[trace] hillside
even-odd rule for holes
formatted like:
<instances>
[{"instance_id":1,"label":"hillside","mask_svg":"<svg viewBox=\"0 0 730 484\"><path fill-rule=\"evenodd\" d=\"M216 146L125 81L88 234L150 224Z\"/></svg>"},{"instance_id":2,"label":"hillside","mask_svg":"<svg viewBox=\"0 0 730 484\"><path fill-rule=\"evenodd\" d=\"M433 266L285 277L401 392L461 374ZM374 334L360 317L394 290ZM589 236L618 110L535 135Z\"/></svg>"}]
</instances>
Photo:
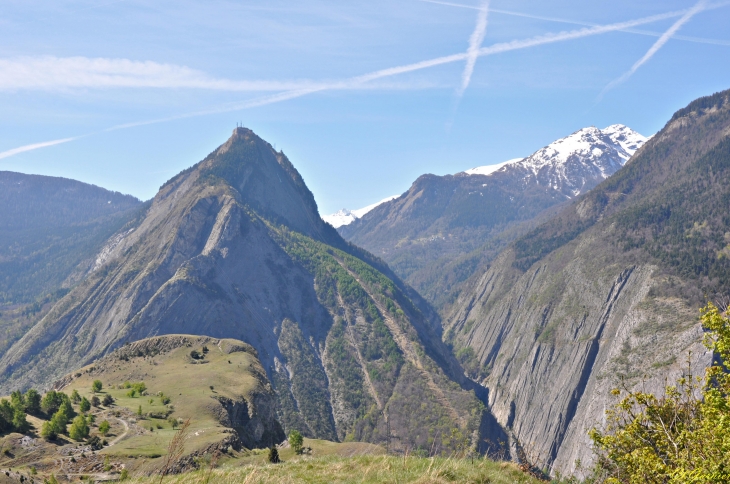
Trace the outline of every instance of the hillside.
<instances>
[{"instance_id":1,"label":"hillside","mask_svg":"<svg viewBox=\"0 0 730 484\"><path fill-rule=\"evenodd\" d=\"M479 267L485 265L507 244L548 218L558 206L588 191L617 171L647 139L623 125L614 125L601 130L594 127L584 128L541 149L529 156L494 166L479 167L451 176L423 175L416 180L407 192L394 200L381 204L350 224L341 226L338 231L348 240L383 258L395 272L438 308L443 308L454 300L461 284Z\"/></svg>"},{"instance_id":2,"label":"hillside","mask_svg":"<svg viewBox=\"0 0 730 484\"><path fill-rule=\"evenodd\" d=\"M603 412L614 400L609 391L622 382L655 391L687 369L687 353L691 350L693 370L699 373L712 357L701 344L702 333L697 312L705 297L716 299L729 293L730 274L727 256L730 228L727 210L730 188L730 90L697 100L681 110L619 172L560 211L554 218L517 240L494 260L488 269L472 277L446 321L446 337L473 377L490 388L490 407L499 421L533 460L566 472L576 471L576 460L588 465L592 458L587 430L601 422Z\"/></svg>"},{"instance_id":3,"label":"hillside","mask_svg":"<svg viewBox=\"0 0 730 484\"><path fill-rule=\"evenodd\" d=\"M129 473L144 474L160 470L171 439L184 420L191 419L180 466L194 468L194 458L217 450L232 457L245 448L265 447L283 441L284 433L275 418L275 395L252 347L240 341L181 335L172 335L143 340L127 345L83 368L77 370L55 383L54 389L70 397L76 414L83 414L81 398L93 403L86 415L93 416L89 440L81 444L68 432L50 440L41 438L41 429L52 417L42 411L27 417L35 429L24 436L14 433L2 437L2 447L8 451L2 457L4 467L33 468L46 477L52 474L74 480L83 475L93 475L100 479L118 476L123 468ZM103 382L101 390L93 392L91 383L96 380ZM193 350L201 354L196 360L190 356ZM110 425L106 432L100 426L105 421ZM94 435L101 441L94 449ZM101 403L93 405L95 396ZM110 395L112 403L104 403Z\"/></svg>"},{"instance_id":4,"label":"hillside","mask_svg":"<svg viewBox=\"0 0 730 484\"><path fill-rule=\"evenodd\" d=\"M446 437L454 427L471 436L482 449L487 438L498 446L503 436L475 395L474 388L441 340L440 322L432 310L378 260L341 239L335 230L320 219L314 199L291 162L248 129L237 128L230 139L199 163L166 182L135 226L110 240L98 256L98 266L0 359L0 374L5 390L50 384L64 374L105 355L127 343L155 335L184 333L241 339L255 348L277 394L277 416L285 431L296 429L313 438L366 441L409 448L442 448L451 444Z\"/></svg>"},{"instance_id":5,"label":"hillside","mask_svg":"<svg viewBox=\"0 0 730 484\"><path fill-rule=\"evenodd\" d=\"M94 264L93 257L110 236L134 219L142 205L140 201L133 197L69 179L1 171L0 179L0 354L25 333L77 280L78 276Z\"/></svg>"}]
</instances>

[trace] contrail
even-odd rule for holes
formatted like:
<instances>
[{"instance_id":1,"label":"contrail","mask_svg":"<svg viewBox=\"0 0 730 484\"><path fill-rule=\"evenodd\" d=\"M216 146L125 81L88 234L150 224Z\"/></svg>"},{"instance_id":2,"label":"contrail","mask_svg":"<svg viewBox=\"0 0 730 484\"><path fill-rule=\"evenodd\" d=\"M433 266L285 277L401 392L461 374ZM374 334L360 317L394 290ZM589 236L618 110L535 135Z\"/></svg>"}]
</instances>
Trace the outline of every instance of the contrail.
<instances>
[{"instance_id":1,"label":"contrail","mask_svg":"<svg viewBox=\"0 0 730 484\"><path fill-rule=\"evenodd\" d=\"M677 31L695 15L705 9L706 4L706 0L700 0L697 4L688 11L667 30L635 64L631 68L631 69L618 78L609 83L601 92L598 97L599 102L605 93L624 82L635 73L638 69L655 55L671 38Z\"/></svg>"},{"instance_id":2,"label":"contrail","mask_svg":"<svg viewBox=\"0 0 730 484\"><path fill-rule=\"evenodd\" d=\"M26 145L5 151L0 153L0 159L6 158L23 152L31 151L37 149L60 144L68 142L73 141L80 138L82 136L76 136L78 137L73 137L49 141Z\"/></svg>"},{"instance_id":3,"label":"contrail","mask_svg":"<svg viewBox=\"0 0 730 484\"><path fill-rule=\"evenodd\" d=\"M470 37L465 68L462 74L462 81L457 93L457 98L461 98L470 83L477 59L479 55L479 50L482 44L486 34L489 6L489 0L482 0L477 17L476 26Z\"/></svg>"},{"instance_id":4,"label":"contrail","mask_svg":"<svg viewBox=\"0 0 730 484\"><path fill-rule=\"evenodd\" d=\"M503 14L507 15L539 20L585 26L598 26L599 24L552 17L541 16L512 11L490 8L491 13ZM674 35L673 39L706 44L730 46L730 41L688 36ZM479 6L468 5L450 2L434 0L418 0L419 2L435 4L474 10L480 10ZM620 29L624 32L637 34L647 36L660 37L663 33L650 31L634 29ZM730 2L725 1L712 4L706 6L705 10L715 9L720 7L727 6ZM680 16L683 12L677 12L676 16Z\"/></svg>"},{"instance_id":5,"label":"contrail","mask_svg":"<svg viewBox=\"0 0 730 484\"><path fill-rule=\"evenodd\" d=\"M364 84L375 80L446 64L467 60L469 53L459 53L395 67L387 68L340 81L319 84L309 87L290 90L267 96L260 97L223 107L183 114L170 117L117 125L102 131L111 131L205 115L237 111L262 106L296 98L310 94L330 90L359 89ZM687 13L674 11L633 20L600 26L590 27L576 30L537 36L531 38L496 44L478 49L478 57L484 56L585 37L616 31L679 16ZM16 148L0 153L0 159L27 151L72 141L96 133L90 133L85 135L33 144Z\"/></svg>"}]
</instances>

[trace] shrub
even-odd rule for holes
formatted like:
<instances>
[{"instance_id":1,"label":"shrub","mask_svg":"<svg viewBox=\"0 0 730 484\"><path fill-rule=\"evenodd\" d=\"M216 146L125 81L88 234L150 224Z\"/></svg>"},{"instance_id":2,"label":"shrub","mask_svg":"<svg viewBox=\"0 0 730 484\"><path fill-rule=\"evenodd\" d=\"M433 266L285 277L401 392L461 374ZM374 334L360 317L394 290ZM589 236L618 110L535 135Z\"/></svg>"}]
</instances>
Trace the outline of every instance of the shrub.
<instances>
[{"instance_id":1,"label":"shrub","mask_svg":"<svg viewBox=\"0 0 730 484\"><path fill-rule=\"evenodd\" d=\"M99 407L101 404L101 402L99 398L95 395L93 395L90 404L94 407Z\"/></svg>"},{"instance_id":2,"label":"shrub","mask_svg":"<svg viewBox=\"0 0 730 484\"><path fill-rule=\"evenodd\" d=\"M303 447L303 436L298 430L294 430L289 434L288 441L290 445L296 454L301 454Z\"/></svg>"},{"instance_id":3,"label":"shrub","mask_svg":"<svg viewBox=\"0 0 730 484\"><path fill-rule=\"evenodd\" d=\"M601 432L593 428L590 433L598 454L596 474L605 476L608 483L649 483L730 482L730 455L727 451L727 443L730 439L730 375L726 362L730 361L730 319L710 303L701 310L703 327L707 330L705 344L718 356L717 363L706 370L704 379L693 376L689 367L687 376L680 378L675 385L667 386L663 396L626 390L626 396L606 412L607 426ZM612 392L618 396L622 392L617 389Z\"/></svg>"},{"instance_id":4,"label":"shrub","mask_svg":"<svg viewBox=\"0 0 730 484\"><path fill-rule=\"evenodd\" d=\"M268 455L268 462L273 463L279 463L280 459L278 451L276 447L272 446L269 450Z\"/></svg>"},{"instance_id":5,"label":"shrub","mask_svg":"<svg viewBox=\"0 0 730 484\"><path fill-rule=\"evenodd\" d=\"M31 388L26 393L24 398L25 402L25 408L26 412L32 415L36 415L40 414L41 410L41 397L38 391Z\"/></svg>"},{"instance_id":6,"label":"shrub","mask_svg":"<svg viewBox=\"0 0 730 484\"><path fill-rule=\"evenodd\" d=\"M107 407L111 406L114 402L114 398L109 394L108 393L103 397L102 402L102 404L106 407Z\"/></svg>"},{"instance_id":7,"label":"shrub","mask_svg":"<svg viewBox=\"0 0 730 484\"><path fill-rule=\"evenodd\" d=\"M70 398L73 403L77 404L81 401L81 397L77 390L75 388L72 392L71 396Z\"/></svg>"},{"instance_id":8,"label":"shrub","mask_svg":"<svg viewBox=\"0 0 730 484\"><path fill-rule=\"evenodd\" d=\"M110 424L106 419L99 424L99 431L102 436L106 436L109 432L110 428Z\"/></svg>"},{"instance_id":9,"label":"shrub","mask_svg":"<svg viewBox=\"0 0 730 484\"><path fill-rule=\"evenodd\" d=\"M83 397L79 405L79 407L80 411L84 413L88 412L91 408L91 404L90 403L86 398L87 397Z\"/></svg>"},{"instance_id":10,"label":"shrub","mask_svg":"<svg viewBox=\"0 0 730 484\"><path fill-rule=\"evenodd\" d=\"M86 420L83 416L77 416L73 421L71 426L69 430L69 435L73 440L80 441L88 437L90 430Z\"/></svg>"},{"instance_id":11,"label":"shrub","mask_svg":"<svg viewBox=\"0 0 730 484\"><path fill-rule=\"evenodd\" d=\"M127 397L134 398L136 395L136 390L132 389L130 389L126 394Z\"/></svg>"},{"instance_id":12,"label":"shrub","mask_svg":"<svg viewBox=\"0 0 730 484\"><path fill-rule=\"evenodd\" d=\"M94 393L101 392L101 391L103 387L102 382L99 380L94 380L92 384L92 392Z\"/></svg>"},{"instance_id":13,"label":"shrub","mask_svg":"<svg viewBox=\"0 0 730 484\"><path fill-rule=\"evenodd\" d=\"M95 451L101 450L103 449L103 445L101 439L97 436L93 436L88 439L88 443L91 449Z\"/></svg>"}]
</instances>

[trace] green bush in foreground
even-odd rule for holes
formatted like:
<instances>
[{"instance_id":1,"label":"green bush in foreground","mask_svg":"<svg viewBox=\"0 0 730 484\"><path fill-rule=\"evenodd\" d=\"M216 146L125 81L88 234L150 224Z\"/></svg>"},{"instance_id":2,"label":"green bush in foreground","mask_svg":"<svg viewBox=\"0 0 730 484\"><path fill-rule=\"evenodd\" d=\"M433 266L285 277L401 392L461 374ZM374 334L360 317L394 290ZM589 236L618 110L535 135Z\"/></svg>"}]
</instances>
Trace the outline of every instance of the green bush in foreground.
<instances>
[{"instance_id":1,"label":"green bush in foreground","mask_svg":"<svg viewBox=\"0 0 730 484\"><path fill-rule=\"evenodd\" d=\"M725 362L730 361L730 318L711 303L701 310L702 325L707 331L704 344L720 357L720 362L707 369L704 378L692 376L690 367L687 376L678 380L676 385L668 386L663 396L657 397L648 393L629 391L617 405L607 411L607 425L604 431L592 430L590 434L599 456L597 472L600 481L612 484L625 483L669 484L730 482L730 376ZM614 390L614 394L620 395L620 390Z\"/></svg>"},{"instance_id":2,"label":"green bush in foreground","mask_svg":"<svg viewBox=\"0 0 730 484\"><path fill-rule=\"evenodd\" d=\"M288 441L292 449L297 455L302 454L303 446L303 436L298 430L294 430L289 434Z\"/></svg>"}]
</instances>

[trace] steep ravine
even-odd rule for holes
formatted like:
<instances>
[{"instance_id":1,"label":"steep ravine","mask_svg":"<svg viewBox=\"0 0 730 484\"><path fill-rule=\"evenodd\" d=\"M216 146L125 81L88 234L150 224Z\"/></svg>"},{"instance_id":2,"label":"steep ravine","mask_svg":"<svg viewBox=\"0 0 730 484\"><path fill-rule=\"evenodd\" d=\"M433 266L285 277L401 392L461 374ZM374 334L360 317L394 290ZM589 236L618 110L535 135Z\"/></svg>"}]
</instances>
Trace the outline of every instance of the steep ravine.
<instances>
[{"instance_id":1,"label":"steep ravine","mask_svg":"<svg viewBox=\"0 0 730 484\"><path fill-rule=\"evenodd\" d=\"M489 389L490 410L524 450L529 461L573 472L576 460L588 465L593 459L587 433L592 426L600 425L602 412L616 400L609 392L625 378L630 386L636 384L646 375L645 387L653 392L662 389L665 377L677 376L686 365L682 356L692 351L695 368L702 368L710 362L711 356L701 344L696 309L677 299L647 297L651 289L659 284L654 275L657 268L650 265L627 266L590 263L576 254L576 246L563 248L562 257L570 260L566 263L558 256L533 267L515 280L507 294L499 295L493 283L498 274L514 272L508 252L504 254L482 278L476 289L480 297L466 304L452 317L457 346L470 346L489 373L483 382Z\"/></svg>"}]
</instances>

